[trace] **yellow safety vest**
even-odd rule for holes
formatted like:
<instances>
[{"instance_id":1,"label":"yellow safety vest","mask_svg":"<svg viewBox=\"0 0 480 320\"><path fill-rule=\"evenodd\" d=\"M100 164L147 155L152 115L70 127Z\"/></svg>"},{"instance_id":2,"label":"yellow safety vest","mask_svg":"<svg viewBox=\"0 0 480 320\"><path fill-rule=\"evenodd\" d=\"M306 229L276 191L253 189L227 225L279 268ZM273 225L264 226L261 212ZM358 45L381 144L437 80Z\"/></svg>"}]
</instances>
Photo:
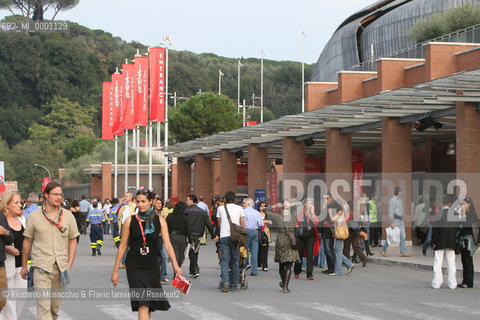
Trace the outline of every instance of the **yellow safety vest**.
<instances>
[{"instance_id":1,"label":"yellow safety vest","mask_svg":"<svg viewBox=\"0 0 480 320\"><path fill-rule=\"evenodd\" d=\"M369 214L370 222L373 223L378 222L377 215L377 208L375 202L373 200L369 200L368 202L370 206Z\"/></svg>"}]
</instances>

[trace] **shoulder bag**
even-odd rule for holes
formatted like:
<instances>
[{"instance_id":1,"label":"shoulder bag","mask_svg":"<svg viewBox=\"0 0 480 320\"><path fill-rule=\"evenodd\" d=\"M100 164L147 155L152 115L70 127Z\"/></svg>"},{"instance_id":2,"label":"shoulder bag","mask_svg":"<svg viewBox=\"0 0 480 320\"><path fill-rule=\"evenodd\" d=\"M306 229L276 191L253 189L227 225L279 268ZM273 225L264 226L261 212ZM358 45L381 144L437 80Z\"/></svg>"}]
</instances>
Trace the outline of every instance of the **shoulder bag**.
<instances>
[{"instance_id":1,"label":"shoulder bag","mask_svg":"<svg viewBox=\"0 0 480 320\"><path fill-rule=\"evenodd\" d=\"M232 242L238 245L239 246L245 246L246 242L247 232L245 228L233 223L230 216L227 208L227 204L224 205L224 206L228 221L229 221L231 238Z\"/></svg>"},{"instance_id":2,"label":"shoulder bag","mask_svg":"<svg viewBox=\"0 0 480 320\"><path fill-rule=\"evenodd\" d=\"M348 238L349 236L349 232L348 227L344 220L343 221L335 223L335 238L338 239L343 240Z\"/></svg>"},{"instance_id":3,"label":"shoulder bag","mask_svg":"<svg viewBox=\"0 0 480 320\"><path fill-rule=\"evenodd\" d=\"M300 240L294 235L289 232L289 229L284 220L284 225L288 238L289 236L290 245L292 249L297 250L300 248Z\"/></svg>"},{"instance_id":4,"label":"shoulder bag","mask_svg":"<svg viewBox=\"0 0 480 320\"><path fill-rule=\"evenodd\" d=\"M294 231L294 236L298 239L303 239L305 236L305 232L303 224L304 214L305 214L303 210L302 209L301 215L302 213L302 218L300 224L295 226Z\"/></svg>"}]
</instances>

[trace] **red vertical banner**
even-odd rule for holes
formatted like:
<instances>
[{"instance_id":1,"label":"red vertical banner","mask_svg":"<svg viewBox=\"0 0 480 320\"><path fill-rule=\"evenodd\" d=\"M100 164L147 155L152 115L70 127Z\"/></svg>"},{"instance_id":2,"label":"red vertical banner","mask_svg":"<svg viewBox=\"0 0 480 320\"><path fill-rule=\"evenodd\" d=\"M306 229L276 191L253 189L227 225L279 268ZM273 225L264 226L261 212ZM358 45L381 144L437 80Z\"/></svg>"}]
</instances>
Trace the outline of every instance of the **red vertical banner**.
<instances>
[{"instance_id":1,"label":"red vertical banner","mask_svg":"<svg viewBox=\"0 0 480 320\"><path fill-rule=\"evenodd\" d=\"M240 186L248 186L248 164L237 164L237 185Z\"/></svg>"},{"instance_id":2,"label":"red vertical banner","mask_svg":"<svg viewBox=\"0 0 480 320\"><path fill-rule=\"evenodd\" d=\"M110 103L111 86L111 82L103 82L102 93L102 140L113 140L113 130L112 132L113 124L113 107Z\"/></svg>"},{"instance_id":3,"label":"red vertical banner","mask_svg":"<svg viewBox=\"0 0 480 320\"><path fill-rule=\"evenodd\" d=\"M165 52L164 48L150 48L149 53L150 86L150 122L165 122Z\"/></svg>"},{"instance_id":4,"label":"red vertical banner","mask_svg":"<svg viewBox=\"0 0 480 320\"><path fill-rule=\"evenodd\" d=\"M353 166L352 164L353 178L353 198L355 202L359 200L360 196L363 192L363 183L362 185L363 179L363 168L362 164L354 164Z\"/></svg>"},{"instance_id":5,"label":"red vertical banner","mask_svg":"<svg viewBox=\"0 0 480 320\"><path fill-rule=\"evenodd\" d=\"M134 66L135 70L135 88L134 93L135 107L136 109L134 122L135 126L148 126L148 57L135 57L135 62Z\"/></svg>"},{"instance_id":6,"label":"red vertical banner","mask_svg":"<svg viewBox=\"0 0 480 320\"><path fill-rule=\"evenodd\" d=\"M362 183L363 179L363 175L362 154L362 150L352 150L352 161L353 183L353 199L356 203L360 198L361 193L363 193L363 187Z\"/></svg>"},{"instance_id":7,"label":"red vertical banner","mask_svg":"<svg viewBox=\"0 0 480 320\"><path fill-rule=\"evenodd\" d=\"M321 173L322 171L322 166L321 159L319 158L305 158L305 173Z\"/></svg>"},{"instance_id":8,"label":"red vertical banner","mask_svg":"<svg viewBox=\"0 0 480 320\"><path fill-rule=\"evenodd\" d=\"M123 120L124 116L123 93L124 82L124 78L123 74L113 74L112 77L111 93L110 98L110 102L112 106L113 110L113 120L112 133L115 135L123 135L124 133Z\"/></svg>"},{"instance_id":9,"label":"red vertical banner","mask_svg":"<svg viewBox=\"0 0 480 320\"><path fill-rule=\"evenodd\" d=\"M48 184L50 182L50 178L46 177L44 177L42 183L42 193L44 192L45 188Z\"/></svg>"},{"instance_id":10,"label":"red vertical banner","mask_svg":"<svg viewBox=\"0 0 480 320\"><path fill-rule=\"evenodd\" d=\"M279 199L278 188L278 176L276 171L270 171L269 173L268 188L269 201L270 205L274 205L278 203ZM278 212L276 208L273 212Z\"/></svg>"},{"instance_id":11,"label":"red vertical banner","mask_svg":"<svg viewBox=\"0 0 480 320\"><path fill-rule=\"evenodd\" d=\"M134 85L135 79L134 74L135 72L133 64L122 64L122 72L125 78L124 83L124 92L123 99L125 106L124 110L125 110L123 121L123 125L124 129L135 129L135 123L134 125L135 115L134 90Z\"/></svg>"}]
</instances>

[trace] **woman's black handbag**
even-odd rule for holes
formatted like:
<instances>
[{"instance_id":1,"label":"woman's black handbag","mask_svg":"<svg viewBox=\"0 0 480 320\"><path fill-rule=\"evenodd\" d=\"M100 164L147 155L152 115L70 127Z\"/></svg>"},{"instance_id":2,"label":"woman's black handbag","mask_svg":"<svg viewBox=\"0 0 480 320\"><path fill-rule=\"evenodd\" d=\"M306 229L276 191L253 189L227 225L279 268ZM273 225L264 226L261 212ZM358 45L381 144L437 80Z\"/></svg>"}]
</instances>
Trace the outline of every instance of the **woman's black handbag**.
<instances>
[{"instance_id":1,"label":"woman's black handbag","mask_svg":"<svg viewBox=\"0 0 480 320\"><path fill-rule=\"evenodd\" d=\"M259 231L259 239L260 245L264 246L268 245L268 237L266 233L260 228Z\"/></svg>"},{"instance_id":2,"label":"woman's black handbag","mask_svg":"<svg viewBox=\"0 0 480 320\"><path fill-rule=\"evenodd\" d=\"M301 225L294 227L294 235L297 239L301 239L304 238L305 234L304 234L305 232L304 227Z\"/></svg>"},{"instance_id":3,"label":"woman's black handbag","mask_svg":"<svg viewBox=\"0 0 480 320\"><path fill-rule=\"evenodd\" d=\"M353 220L349 220L351 221L348 221L347 225L349 229L349 232L356 235L360 234L361 230L361 226L359 222Z\"/></svg>"},{"instance_id":4,"label":"woman's black handbag","mask_svg":"<svg viewBox=\"0 0 480 320\"><path fill-rule=\"evenodd\" d=\"M300 245L300 241L293 233L293 236L290 232L285 222L284 221L284 225L288 238L289 236L290 245L292 249L297 250L300 248L301 244ZM294 230L294 234L297 228L298 228L297 226Z\"/></svg>"},{"instance_id":5,"label":"woman's black handbag","mask_svg":"<svg viewBox=\"0 0 480 320\"><path fill-rule=\"evenodd\" d=\"M460 229L459 231L458 229L456 233L455 250L455 254L460 254L464 247L464 244L462 238Z\"/></svg>"}]
</instances>

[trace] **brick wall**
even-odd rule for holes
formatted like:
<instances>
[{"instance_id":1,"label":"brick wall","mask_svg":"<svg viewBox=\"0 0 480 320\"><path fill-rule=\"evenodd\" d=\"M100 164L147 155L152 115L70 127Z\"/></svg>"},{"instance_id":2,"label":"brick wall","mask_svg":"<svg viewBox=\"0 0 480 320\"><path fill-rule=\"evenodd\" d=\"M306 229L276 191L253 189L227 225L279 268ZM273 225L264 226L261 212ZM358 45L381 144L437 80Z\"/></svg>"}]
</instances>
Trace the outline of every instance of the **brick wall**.
<instances>
[{"instance_id":1,"label":"brick wall","mask_svg":"<svg viewBox=\"0 0 480 320\"><path fill-rule=\"evenodd\" d=\"M327 105L327 91L338 86L338 82L321 82L317 83L313 82L306 82L305 85L305 111L311 111L317 109L322 108Z\"/></svg>"},{"instance_id":2,"label":"brick wall","mask_svg":"<svg viewBox=\"0 0 480 320\"><path fill-rule=\"evenodd\" d=\"M338 83L340 99L341 102L345 102L361 98L364 96L363 93L362 81L376 76L378 72L353 72L343 71L338 74Z\"/></svg>"},{"instance_id":3,"label":"brick wall","mask_svg":"<svg viewBox=\"0 0 480 320\"><path fill-rule=\"evenodd\" d=\"M268 167L267 152L267 148L260 148L254 144L249 144L248 149L248 195L254 200L254 189L267 189L267 173Z\"/></svg>"},{"instance_id":4,"label":"brick wall","mask_svg":"<svg viewBox=\"0 0 480 320\"><path fill-rule=\"evenodd\" d=\"M211 201L213 194L212 171L213 173L212 166L212 159L205 157L200 154L196 154L196 163L195 161L196 168L195 172L196 172L195 186L194 191L197 197L199 196L203 196L205 200L204 202L209 205Z\"/></svg>"},{"instance_id":5,"label":"brick wall","mask_svg":"<svg viewBox=\"0 0 480 320\"><path fill-rule=\"evenodd\" d=\"M477 201L477 208L480 204L478 202L480 198L480 176L479 172L480 166L480 111L475 111L475 104L462 102L457 102L456 128L457 132L456 141L456 166L457 178L465 181L468 187L467 194Z\"/></svg>"},{"instance_id":6,"label":"brick wall","mask_svg":"<svg viewBox=\"0 0 480 320\"><path fill-rule=\"evenodd\" d=\"M220 172L219 191L221 195L225 195L226 191L230 191L237 192L237 160L236 155L231 153L227 150L220 150Z\"/></svg>"}]
</instances>

